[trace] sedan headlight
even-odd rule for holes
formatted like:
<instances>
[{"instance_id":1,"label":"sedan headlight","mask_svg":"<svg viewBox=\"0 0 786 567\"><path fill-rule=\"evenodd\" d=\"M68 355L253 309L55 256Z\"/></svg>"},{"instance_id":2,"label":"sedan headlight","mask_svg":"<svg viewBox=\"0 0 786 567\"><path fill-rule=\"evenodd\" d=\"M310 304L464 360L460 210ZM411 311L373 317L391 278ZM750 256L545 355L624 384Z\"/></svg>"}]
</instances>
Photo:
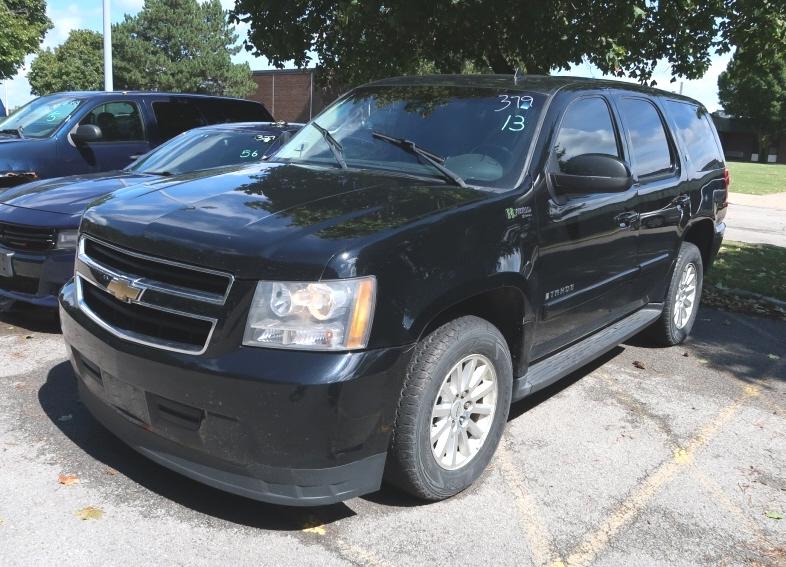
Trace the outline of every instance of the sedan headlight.
<instances>
[{"instance_id":1,"label":"sedan headlight","mask_svg":"<svg viewBox=\"0 0 786 567\"><path fill-rule=\"evenodd\" d=\"M359 278L313 282L278 282L264 281L258 282L250 310L244 335L243 344L247 346L312 350L349 350L366 348L374 311L376 291L376 279L372 276Z\"/></svg>"},{"instance_id":2,"label":"sedan headlight","mask_svg":"<svg viewBox=\"0 0 786 567\"><path fill-rule=\"evenodd\" d=\"M78 240L78 230L63 230L57 232L57 238L56 249L67 249L72 250L76 248Z\"/></svg>"}]
</instances>

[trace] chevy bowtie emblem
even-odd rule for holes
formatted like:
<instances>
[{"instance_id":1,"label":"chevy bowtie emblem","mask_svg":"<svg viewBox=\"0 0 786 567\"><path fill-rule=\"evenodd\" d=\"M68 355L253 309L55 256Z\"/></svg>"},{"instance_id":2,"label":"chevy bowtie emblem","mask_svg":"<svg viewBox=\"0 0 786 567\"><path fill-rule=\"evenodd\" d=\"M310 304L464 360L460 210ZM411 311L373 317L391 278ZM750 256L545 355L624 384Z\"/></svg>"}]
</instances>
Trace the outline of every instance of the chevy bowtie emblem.
<instances>
[{"instance_id":1,"label":"chevy bowtie emblem","mask_svg":"<svg viewBox=\"0 0 786 567\"><path fill-rule=\"evenodd\" d=\"M107 292L113 295L117 299L124 302L130 302L138 300L142 290L134 287L126 280L115 278L113 278L106 287Z\"/></svg>"}]
</instances>

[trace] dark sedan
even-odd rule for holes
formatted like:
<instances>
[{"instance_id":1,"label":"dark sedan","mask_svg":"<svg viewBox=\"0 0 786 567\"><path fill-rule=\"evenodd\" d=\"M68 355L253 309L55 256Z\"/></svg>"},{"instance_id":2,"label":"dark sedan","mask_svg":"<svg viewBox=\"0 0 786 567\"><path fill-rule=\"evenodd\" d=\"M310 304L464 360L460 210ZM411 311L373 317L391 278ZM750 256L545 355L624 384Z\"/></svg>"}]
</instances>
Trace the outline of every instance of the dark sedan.
<instances>
[{"instance_id":1,"label":"dark sedan","mask_svg":"<svg viewBox=\"0 0 786 567\"><path fill-rule=\"evenodd\" d=\"M281 123L236 123L202 127L183 133L141 157L123 170L43 180L0 191L0 307L6 307L16 300L52 308L56 307L56 295L64 283L72 276L77 232L83 211L90 202L117 190L144 182L152 184L172 176L216 167L255 162L275 152L302 125Z\"/></svg>"}]
</instances>

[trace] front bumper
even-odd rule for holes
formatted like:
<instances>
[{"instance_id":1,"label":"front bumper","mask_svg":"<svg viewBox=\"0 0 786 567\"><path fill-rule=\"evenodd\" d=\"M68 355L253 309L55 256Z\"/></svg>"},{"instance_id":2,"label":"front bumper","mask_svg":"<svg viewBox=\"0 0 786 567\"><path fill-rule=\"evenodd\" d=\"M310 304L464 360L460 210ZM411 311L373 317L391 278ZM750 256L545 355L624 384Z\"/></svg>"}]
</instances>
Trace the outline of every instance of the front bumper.
<instances>
[{"instance_id":1,"label":"front bumper","mask_svg":"<svg viewBox=\"0 0 786 567\"><path fill-rule=\"evenodd\" d=\"M74 284L65 285L59 299L63 332L77 376L81 398L94 416L122 440L150 459L194 479L223 490L262 501L298 506L330 504L375 491L380 487L393 420L405 370L411 355L411 346L354 353L321 353L240 347L224 355L209 357L168 352L123 341L101 329L76 308Z\"/></svg>"},{"instance_id":2,"label":"front bumper","mask_svg":"<svg viewBox=\"0 0 786 567\"><path fill-rule=\"evenodd\" d=\"M14 276L10 278L0 276L0 297L33 304L52 309L57 308L57 295L65 283L73 276L75 256L75 250L53 250L45 252L30 252L14 250L8 250L3 247L2 252L13 252L12 261Z\"/></svg>"}]
</instances>

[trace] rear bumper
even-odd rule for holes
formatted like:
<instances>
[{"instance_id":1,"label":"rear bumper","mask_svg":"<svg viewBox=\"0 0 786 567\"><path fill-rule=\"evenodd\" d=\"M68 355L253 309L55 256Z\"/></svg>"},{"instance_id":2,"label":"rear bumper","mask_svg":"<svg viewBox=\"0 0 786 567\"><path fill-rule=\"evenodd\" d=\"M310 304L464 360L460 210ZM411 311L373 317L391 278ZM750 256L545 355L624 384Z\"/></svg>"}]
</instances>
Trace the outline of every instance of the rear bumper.
<instances>
[{"instance_id":1,"label":"rear bumper","mask_svg":"<svg viewBox=\"0 0 786 567\"><path fill-rule=\"evenodd\" d=\"M80 396L93 415L119 438L144 455L162 465L201 482L232 493L267 502L301 506L330 504L377 490L380 486L398 397L412 348L404 347L356 353L314 353L240 347L221 356L207 357L167 352L125 342L103 331L75 307L73 284L66 285L60 299L61 322L79 384Z\"/></svg>"},{"instance_id":2,"label":"rear bumper","mask_svg":"<svg viewBox=\"0 0 786 567\"><path fill-rule=\"evenodd\" d=\"M705 267L705 271L711 268L718 253L722 244L723 238L725 233L726 225L724 222L716 222L714 228L714 233L713 242L709 265Z\"/></svg>"},{"instance_id":3,"label":"rear bumper","mask_svg":"<svg viewBox=\"0 0 786 567\"><path fill-rule=\"evenodd\" d=\"M61 250L55 250L48 252L33 252L13 251L12 264L15 275L11 278L0 277L0 297L53 309L57 307L57 295L64 284L73 276L75 255L75 251Z\"/></svg>"}]
</instances>

